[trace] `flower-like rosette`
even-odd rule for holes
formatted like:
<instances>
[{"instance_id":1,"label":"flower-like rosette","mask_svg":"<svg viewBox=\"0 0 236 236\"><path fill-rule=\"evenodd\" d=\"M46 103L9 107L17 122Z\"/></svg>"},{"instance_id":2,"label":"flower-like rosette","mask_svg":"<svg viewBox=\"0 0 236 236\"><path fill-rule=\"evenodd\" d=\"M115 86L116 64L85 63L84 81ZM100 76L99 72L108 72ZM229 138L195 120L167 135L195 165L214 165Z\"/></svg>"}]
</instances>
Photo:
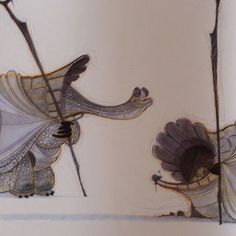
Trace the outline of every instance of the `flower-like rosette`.
<instances>
[{"instance_id":1,"label":"flower-like rosette","mask_svg":"<svg viewBox=\"0 0 236 236\"><path fill-rule=\"evenodd\" d=\"M163 169L172 173L172 177L177 181L184 183L191 183L207 175L210 169L214 167L216 154L215 147L209 137L207 130L203 124L197 123L193 123L189 120L185 118L181 118L175 122L169 122L165 127L164 132L159 133L157 137L157 144L153 146L153 153L155 157L162 161L161 165Z\"/></svg>"}]
</instances>

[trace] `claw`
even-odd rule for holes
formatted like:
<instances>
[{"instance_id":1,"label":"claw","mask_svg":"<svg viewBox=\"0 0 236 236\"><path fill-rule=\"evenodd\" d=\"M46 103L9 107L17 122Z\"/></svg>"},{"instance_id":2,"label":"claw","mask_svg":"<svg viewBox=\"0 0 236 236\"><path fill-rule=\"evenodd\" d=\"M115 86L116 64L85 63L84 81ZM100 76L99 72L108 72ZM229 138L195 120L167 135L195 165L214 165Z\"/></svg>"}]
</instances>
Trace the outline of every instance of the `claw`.
<instances>
[{"instance_id":1,"label":"claw","mask_svg":"<svg viewBox=\"0 0 236 236\"><path fill-rule=\"evenodd\" d=\"M141 96L141 92L140 88L136 87L133 92L133 96L136 97L140 97Z\"/></svg>"},{"instance_id":2,"label":"claw","mask_svg":"<svg viewBox=\"0 0 236 236\"><path fill-rule=\"evenodd\" d=\"M53 134L54 137L59 138L70 138L72 134L72 130L71 126L73 125L73 122L67 121L63 121L65 122L61 122L61 126L58 128L57 132Z\"/></svg>"},{"instance_id":3,"label":"claw","mask_svg":"<svg viewBox=\"0 0 236 236\"><path fill-rule=\"evenodd\" d=\"M131 96L131 101L136 102L134 101L138 101L142 102L148 99L149 93L148 89L147 89L144 87L141 89L137 87L133 90L132 98Z\"/></svg>"},{"instance_id":4,"label":"claw","mask_svg":"<svg viewBox=\"0 0 236 236\"><path fill-rule=\"evenodd\" d=\"M52 196L56 193L52 190L53 191L48 192L45 194L47 197Z\"/></svg>"},{"instance_id":5,"label":"claw","mask_svg":"<svg viewBox=\"0 0 236 236\"><path fill-rule=\"evenodd\" d=\"M145 88L142 88L142 90L146 96L147 98L149 96L149 92L147 88L143 87Z\"/></svg>"},{"instance_id":6,"label":"claw","mask_svg":"<svg viewBox=\"0 0 236 236\"><path fill-rule=\"evenodd\" d=\"M22 199L23 198L27 198L28 200L29 197L34 195L34 193L27 195L19 195L18 198Z\"/></svg>"},{"instance_id":7,"label":"claw","mask_svg":"<svg viewBox=\"0 0 236 236\"><path fill-rule=\"evenodd\" d=\"M73 122L69 121L65 121L61 122L61 125L67 127L69 127L74 124Z\"/></svg>"},{"instance_id":8,"label":"claw","mask_svg":"<svg viewBox=\"0 0 236 236\"><path fill-rule=\"evenodd\" d=\"M58 133L52 134L52 136L58 138L63 138L61 139L66 138L70 138L72 134L70 131L69 133L65 133L61 134Z\"/></svg>"},{"instance_id":9,"label":"claw","mask_svg":"<svg viewBox=\"0 0 236 236\"><path fill-rule=\"evenodd\" d=\"M155 183L155 184L160 180L162 179L162 176L160 176L156 174L155 173L152 177L152 179Z\"/></svg>"}]
</instances>

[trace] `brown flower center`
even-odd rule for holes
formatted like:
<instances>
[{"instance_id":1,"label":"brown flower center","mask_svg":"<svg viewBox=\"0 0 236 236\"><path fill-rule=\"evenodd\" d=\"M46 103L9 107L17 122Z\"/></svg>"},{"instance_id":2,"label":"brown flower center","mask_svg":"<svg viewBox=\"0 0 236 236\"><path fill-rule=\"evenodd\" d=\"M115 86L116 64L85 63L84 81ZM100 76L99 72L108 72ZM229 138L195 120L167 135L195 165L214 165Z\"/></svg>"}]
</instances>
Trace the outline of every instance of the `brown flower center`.
<instances>
[{"instance_id":1,"label":"brown flower center","mask_svg":"<svg viewBox=\"0 0 236 236\"><path fill-rule=\"evenodd\" d=\"M194 146L186 150L183 155L180 162L180 167L182 174L184 178L187 183L191 183L193 180L197 172L200 168L204 168L209 169L207 168L212 168L214 164L214 151L207 147L202 145L197 145L199 146Z\"/></svg>"}]
</instances>

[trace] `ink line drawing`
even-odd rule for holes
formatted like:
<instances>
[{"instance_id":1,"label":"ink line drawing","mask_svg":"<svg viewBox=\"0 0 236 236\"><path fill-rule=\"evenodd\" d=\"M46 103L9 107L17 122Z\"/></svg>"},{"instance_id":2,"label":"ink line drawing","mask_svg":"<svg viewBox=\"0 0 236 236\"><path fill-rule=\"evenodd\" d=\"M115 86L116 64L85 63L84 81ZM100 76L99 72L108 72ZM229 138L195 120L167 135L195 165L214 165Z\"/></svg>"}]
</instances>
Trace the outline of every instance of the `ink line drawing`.
<instances>
[{"instance_id":1,"label":"ink line drawing","mask_svg":"<svg viewBox=\"0 0 236 236\"><path fill-rule=\"evenodd\" d=\"M83 55L66 66L48 74L45 73L32 38L26 23L19 20L12 11L10 5L12 0L0 1L0 5L6 10L10 18L15 24L22 34L39 69L40 75L34 76L20 75L14 71L10 71L0 76L0 166L0 192L9 192L19 197L29 197L35 194L49 196L54 194L55 175L51 166L57 159L60 154L61 147L65 144L69 146L77 172L81 188L85 198L87 194L82 183L82 179L80 175L80 168L72 146L78 141L81 132L78 120L82 118L84 114L89 114L112 119L126 120L134 118L142 114L146 109L152 105L152 101L146 88L135 88L130 98L125 103L114 106L105 106L97 104L87 99L72 87L72 83L79 79L80 75L86 71L89 60L89 55Z\"/></svg>"}]
</instances>

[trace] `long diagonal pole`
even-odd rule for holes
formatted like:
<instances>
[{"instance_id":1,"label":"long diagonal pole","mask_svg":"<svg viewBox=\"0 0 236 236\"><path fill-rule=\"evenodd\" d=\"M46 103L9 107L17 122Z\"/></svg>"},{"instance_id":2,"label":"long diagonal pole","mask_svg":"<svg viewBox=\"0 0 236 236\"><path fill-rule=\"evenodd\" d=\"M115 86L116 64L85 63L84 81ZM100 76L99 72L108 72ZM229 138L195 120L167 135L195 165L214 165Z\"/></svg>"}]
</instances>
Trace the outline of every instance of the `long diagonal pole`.
<instances>
[{"instance_id":1,"label":"long diagonal pole","mask_svg":"<svg viewBox=\"0 0 236 236\"><path fill-rule=\"evenodd\" d=\"M221 183L222 179L221 170L221 156L220 135L220 117L219 106L218 85L218 25L220 0L215 0L216 2L216 9L215 24L213 32L210 35L211 39L211 43L212 49L211 53L212 69L213 77L214 95L215 105L216 125L217 133L216 131L217 137L217 152L219 168L220 168L218 179L218 192L217 197L218 201L219 217L219 223L221 226L222 222L222 200Z\"/></svg>"},{"instance_id":2,"label":"long diagonal pole","mask_svg":"<svg viewBox=\"0 0 236 236\"><path fill-rule=\"evenodd\" d=\"M50 84L45 73L41 62L38 55L33 41L28 29L28 27L26 23L19 20L14 14L11 10L8 5L13 0L7 0L5 1L0 1L0 5L4 6L4 7L8 13L11 18L17 26L21 32L25 39L33 56L36 63L39 69L45 83L52 98L53 102L54 103L61 122L63 122L64 118L60 108L58 104ZM87 197L87 194L83 186L83 185L80 173L80 167L72 146L71 138L68 138L68 143L75 166L79 180L80 184L84 197Z\"/></svg>"}]
</instances>

